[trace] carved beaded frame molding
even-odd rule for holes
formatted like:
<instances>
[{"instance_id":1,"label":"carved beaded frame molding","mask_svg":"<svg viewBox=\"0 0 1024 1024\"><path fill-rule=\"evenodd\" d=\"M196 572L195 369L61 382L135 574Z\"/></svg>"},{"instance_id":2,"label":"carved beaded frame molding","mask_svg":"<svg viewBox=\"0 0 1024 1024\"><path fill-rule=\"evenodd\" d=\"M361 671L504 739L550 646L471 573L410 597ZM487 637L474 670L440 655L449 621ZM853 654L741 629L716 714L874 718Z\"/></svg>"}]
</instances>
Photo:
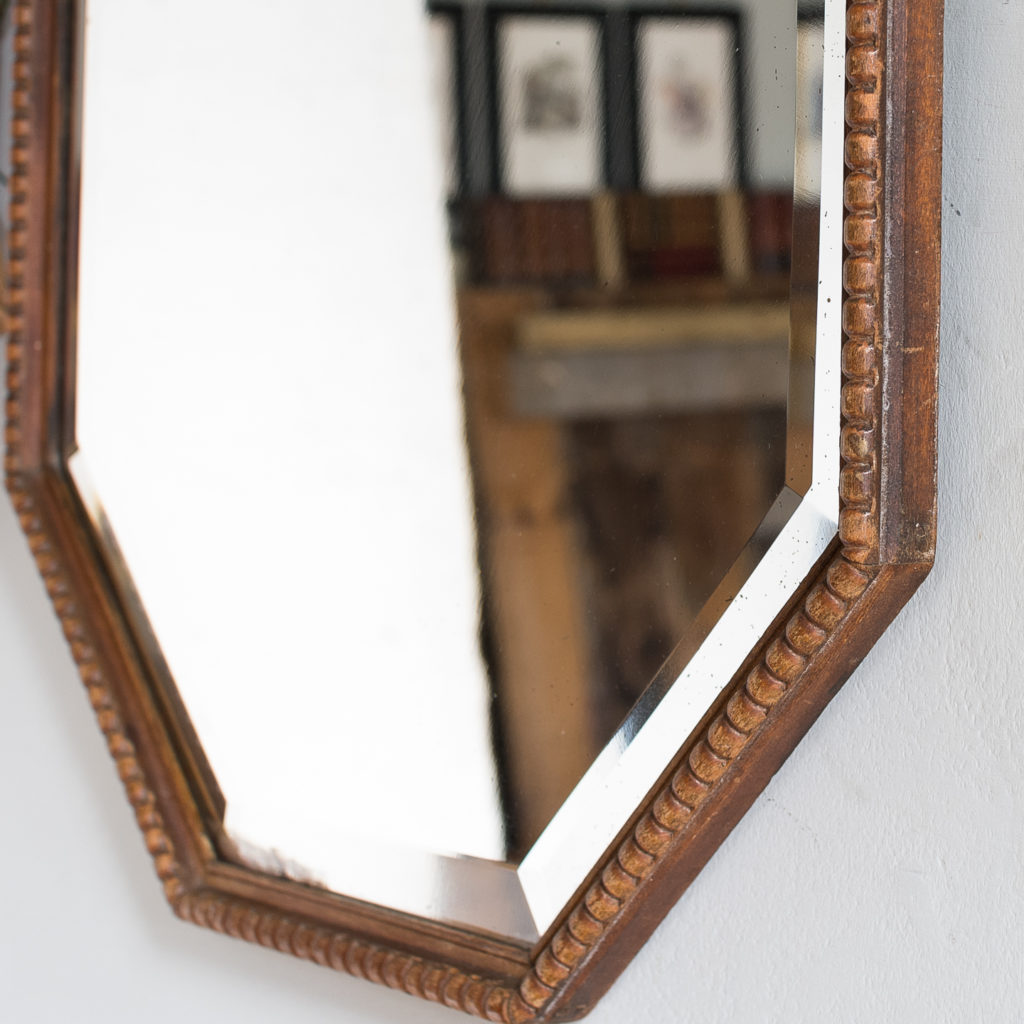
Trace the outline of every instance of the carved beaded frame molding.
<instances>
[{"instance_id":1,"label":"carved beaded frame molding","mask_svg":"<svg viewBox=\"0 0 1024 1024\"><path fill-rule=\"evenodd\" d=\"M942 0L849 0L844 276L841 522L836 544L738 674L549 935L533 948L429 923L238 867L217 854L220 838L180 728L152 678L65 466L72 447L73 339L78 164L78 85L82 0L17 0L10 264L11 310L5 471L11 495L171 906L185 919L493 1020L511 1022L574 1020L600 997L705 863L929 570L934 556L941 119Z\"/></svg>"}]
</instances>

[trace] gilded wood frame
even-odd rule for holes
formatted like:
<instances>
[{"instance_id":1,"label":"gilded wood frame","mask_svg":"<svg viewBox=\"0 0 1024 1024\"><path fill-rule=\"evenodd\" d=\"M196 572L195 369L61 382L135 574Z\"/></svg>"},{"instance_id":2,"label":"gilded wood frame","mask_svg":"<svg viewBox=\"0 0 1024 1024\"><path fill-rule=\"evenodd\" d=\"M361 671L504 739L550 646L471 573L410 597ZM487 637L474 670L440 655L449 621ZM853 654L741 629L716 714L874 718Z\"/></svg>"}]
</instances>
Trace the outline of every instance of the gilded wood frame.
<instances>
[{"instance_id":1,"label":"gilded wood frame","mask_svg":"<svg viewBox=\"0 0 1024 1024\"><path fill-rule=\"evenodd\" d=\"M81 0L16 0L14 143L9 266L11 297L5 473L7 485L170 904L182 918L496 1021L511 1022L573 1020L593 1005L659 923L927 573L934 559L941 134L942 0L848 0L843 371L840 529L831 553L756 648L550 933L532 948L433 924L238 867L217 855L217 838L174 723L151 681L66 467L73 372L75 193L78 163L77 126L72 118Z\"/></svg>"}]
</instances>

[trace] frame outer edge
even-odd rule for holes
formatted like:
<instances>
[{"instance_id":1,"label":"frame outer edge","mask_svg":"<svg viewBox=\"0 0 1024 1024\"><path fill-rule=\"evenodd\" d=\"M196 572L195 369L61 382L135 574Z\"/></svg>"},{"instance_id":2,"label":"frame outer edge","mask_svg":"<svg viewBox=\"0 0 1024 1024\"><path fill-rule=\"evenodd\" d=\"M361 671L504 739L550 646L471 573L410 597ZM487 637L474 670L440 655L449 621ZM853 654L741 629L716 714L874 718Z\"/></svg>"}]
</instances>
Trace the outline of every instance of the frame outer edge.
<instances>
[{"instance_id":1,"label":"frame outer edge","mask_svg":"<svg viewBox=\"0 0 1024 1024\"><path fill-rule=\"evenodd\" d=\"M880 510L880 561L895 563L933 563L937 537L937 432L939 311L941 296L941 216L942 134L943 4L908 0L889 4L886 13L887 50L893 62L893 82L885 97L885 146L894 155L885 168L885 193L898 211L886 219L883 245L886 259L884 288L891 294L885 306L882 382L882 491L887 497Z\"/></svg>"}]
</instances>

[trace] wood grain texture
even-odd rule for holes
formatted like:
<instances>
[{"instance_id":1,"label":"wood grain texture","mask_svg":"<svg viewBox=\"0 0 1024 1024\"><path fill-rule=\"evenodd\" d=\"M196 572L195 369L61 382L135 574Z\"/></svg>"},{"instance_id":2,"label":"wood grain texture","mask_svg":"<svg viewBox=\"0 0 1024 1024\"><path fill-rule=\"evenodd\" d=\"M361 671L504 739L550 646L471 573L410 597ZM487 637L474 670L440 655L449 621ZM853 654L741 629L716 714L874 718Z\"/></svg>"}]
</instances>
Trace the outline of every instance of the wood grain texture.
<instances>
[{"instance_id":1,"label":"wood grain texture","mask_svg":"<svg viewBox=\"0 0 1024 1024\"><path fill-rule=\"evenodd\" d=\"M459 298L460 349L465 401L465 417L476 497L479 507L477 528L488 592L501 596L488 611L494 635L494 713L498 718L503 752L502 769L515 798L505 810L511 859L524 856L598 754L587 685L590 672L586 638L586 611L574 581L579 571L579 546L570 513L569 482L557 422L517 415L506 408L508 364L515 342L515 324L534 311L542 296L535 290L507 289L503 291L464 289ZM550 752L550 757L537 757L538 748Z\"/></svg>"},{"instance_id":2,"label":"wood grain texture","mask_svg":"<svg viewBox=\"0 0 1024 1024\"><path fill-rule=\"evenodd\" d=\"M191 921L496 1021L571 1020L587 1010L628 963L928 571L934 552L939 186L942 0L849 0L849 15L843 347L841 522L835 546L728 687L546 938L533 950L411 918L228 865L218 856L216 828L206 819L140 657L61 457L69 372L66 196L76 168L69 167L68 126L76 116L71 44L80 3L16 0L13 164L9 260L10 314L5 474L8 488L167 897L176 913Z\"/></svg>"}]
</instances>

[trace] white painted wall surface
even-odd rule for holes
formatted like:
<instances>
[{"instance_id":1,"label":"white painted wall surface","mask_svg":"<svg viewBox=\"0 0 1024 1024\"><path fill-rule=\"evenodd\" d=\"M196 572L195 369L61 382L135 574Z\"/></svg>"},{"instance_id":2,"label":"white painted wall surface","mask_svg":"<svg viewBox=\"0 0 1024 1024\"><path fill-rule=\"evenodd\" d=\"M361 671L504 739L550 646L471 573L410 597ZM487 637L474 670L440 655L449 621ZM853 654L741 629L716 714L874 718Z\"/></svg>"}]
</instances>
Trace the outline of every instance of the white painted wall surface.
<instances>
[{"instance_id":1,"label":"white painted wall surface","mask_svg":"<svg viewBox=\"0 0 1024 1024\"><path fill-rule=\"evenodd\" d=\"M948 0L941 501L938 566L917 597L859 670L590 1020L596 1024L697 1021L703 1024L1017 1022L1024 1014L1024 741L1021 500L1024 495L1024 263L1020 177L1024 148L1018 65L1024 46L1024 6L1016 2ZM16 1024L76 1022L363 1024L455 1022L454 1013L179 923L170 915L7 503L0 508L1 798L4 845L0 888L0 1019Z\"/></svg>"}]
</instances>

